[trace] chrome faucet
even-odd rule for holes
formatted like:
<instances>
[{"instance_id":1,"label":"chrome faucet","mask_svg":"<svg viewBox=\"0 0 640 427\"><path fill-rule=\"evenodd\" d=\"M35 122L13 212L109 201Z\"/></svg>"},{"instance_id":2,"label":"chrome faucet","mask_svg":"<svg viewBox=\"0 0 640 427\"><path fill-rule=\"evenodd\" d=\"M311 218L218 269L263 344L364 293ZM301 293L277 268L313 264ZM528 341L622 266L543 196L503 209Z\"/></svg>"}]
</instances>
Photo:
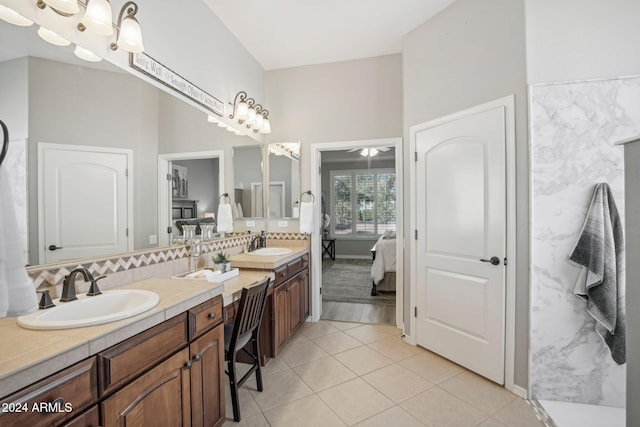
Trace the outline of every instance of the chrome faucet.
<instances>
[{"instance_id":1,"label":"chrome faucet","mask_svg":"<svg viewBox=\"0 0 640 427\"><path fill-rule=\"evenodd\" d=\"M262 231L260 235L254 237L251 241L249 245L248 252L252 252L260 248L264 248L267 246L266 235L264 231Z\"/></svg>"},{"instance_id":2,"label":"chrome faucet","mask_svg":"<svg viewBox=\"0 0 640 427\"><path fill-rule=\"evenodd\" d=\"M96 279L92 275L88 269L84 268L77 268L64 278L62 293L60 300L62 302L69 302L77 299L76 292L75 281L78 273L82 274L83 278L85 282L90 282L90 288L87 294L89 296L93 296L101 294L97 284L97 281L107 276L102 276Z\"/></svg>"}]
</instances>

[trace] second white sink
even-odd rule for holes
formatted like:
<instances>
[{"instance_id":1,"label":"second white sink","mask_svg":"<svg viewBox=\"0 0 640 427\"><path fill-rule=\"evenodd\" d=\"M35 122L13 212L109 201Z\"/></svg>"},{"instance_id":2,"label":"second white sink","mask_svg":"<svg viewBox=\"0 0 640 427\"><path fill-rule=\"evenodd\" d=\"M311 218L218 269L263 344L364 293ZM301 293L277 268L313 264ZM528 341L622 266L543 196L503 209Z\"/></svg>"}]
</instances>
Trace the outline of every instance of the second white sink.
<instances>
[{"instance_id":1,"label":"second white sink","mask_svg":"<svg viewBox=\"0 0 640 427\"><path fill-rule=\"evenodd\" d=\"M269 247L265 248L260 248L254 251L247 253L251 255L268 256L274 256L285 255L289 254L293 252L293 250L289 248L273 247Z\"/></svg>"},{"instance_id":2,"label":"second white sink","mask_svg":"<svg viewBox=\"0 0 640 427\"><path fill-rule=\"evenodd\" d=\"M93 296L79 295L77 300L66 302L59 302L59 298L52 301L57 305L48 309L42 310L17 318L18 325L25 328L43 330L66 329L103 324L131 317L144 312L156 306L160 299L156 293L146 290L125 289L104 291L101 295Z\"/></svg>"}]
</instances>

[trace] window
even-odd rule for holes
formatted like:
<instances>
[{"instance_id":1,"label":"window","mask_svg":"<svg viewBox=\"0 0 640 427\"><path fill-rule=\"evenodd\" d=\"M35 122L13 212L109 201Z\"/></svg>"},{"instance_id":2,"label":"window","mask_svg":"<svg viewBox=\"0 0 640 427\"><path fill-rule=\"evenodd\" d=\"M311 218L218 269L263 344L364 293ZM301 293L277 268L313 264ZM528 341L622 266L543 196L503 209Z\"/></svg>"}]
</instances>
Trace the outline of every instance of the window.
<instances>
[{"instance_id":1,"label":"window","mask_svg":"<svg viewBox=\"0 0 640 427\"><path fill-rule=\"evenodd\" d=\"M331 232L334 237L365 238L372 238L389 230L396 231L396 176L393 169L369 169L360 170L331 171Z\"/></svg>"}]
</instances>

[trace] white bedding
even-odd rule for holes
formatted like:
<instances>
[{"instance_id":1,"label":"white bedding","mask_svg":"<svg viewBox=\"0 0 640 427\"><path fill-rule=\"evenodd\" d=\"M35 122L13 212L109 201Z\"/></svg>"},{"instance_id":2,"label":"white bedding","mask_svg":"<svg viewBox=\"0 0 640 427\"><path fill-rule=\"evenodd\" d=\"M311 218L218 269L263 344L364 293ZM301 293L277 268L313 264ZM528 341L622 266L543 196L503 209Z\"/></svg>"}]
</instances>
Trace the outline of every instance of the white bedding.
<instances>
[{"instance_id":1,"label":"white bedding","mask_svg":"<svg viewBox=\"0 0 640 427\"><path fill-rule=\"evenodd\" d=\"M375 259L372 266L371 273L372 279L376 285L383 279L386 272L396 272L396 239L390 239L383 236L378 239L375 245L376 251Z\"/></svg>"}]
</instances>

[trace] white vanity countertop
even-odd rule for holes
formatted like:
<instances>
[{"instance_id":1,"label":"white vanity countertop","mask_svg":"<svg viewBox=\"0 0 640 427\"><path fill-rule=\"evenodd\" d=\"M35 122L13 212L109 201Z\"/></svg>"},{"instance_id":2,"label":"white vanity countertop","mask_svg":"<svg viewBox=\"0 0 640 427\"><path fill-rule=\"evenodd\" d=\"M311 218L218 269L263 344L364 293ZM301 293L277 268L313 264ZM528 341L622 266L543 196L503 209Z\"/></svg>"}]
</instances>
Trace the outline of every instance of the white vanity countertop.
<instances>
[{"instance_id":1,"label":"white vanity countertop","mask_svg":"<svg viewBox=\"0 0 640 427\"><path fill-rule=\"evenodd\" d=\"M228 281L220 284L210 283L206 281L152 278L122 286L117 289L143 289L155 292L161 297L157 306L145 312L130 318L100 325L73 329L44 331L24 329L18 326L15 317L0 318L0 397L6 396L20 389L120 342L152 327L218 295L225 293L225 285L229 284L231 295L240 284L248 285L256 281L256 273L247 275L242 273L235 282ZM263 272L257 276L265 277Z\"/></svg>"}]
</instances>

